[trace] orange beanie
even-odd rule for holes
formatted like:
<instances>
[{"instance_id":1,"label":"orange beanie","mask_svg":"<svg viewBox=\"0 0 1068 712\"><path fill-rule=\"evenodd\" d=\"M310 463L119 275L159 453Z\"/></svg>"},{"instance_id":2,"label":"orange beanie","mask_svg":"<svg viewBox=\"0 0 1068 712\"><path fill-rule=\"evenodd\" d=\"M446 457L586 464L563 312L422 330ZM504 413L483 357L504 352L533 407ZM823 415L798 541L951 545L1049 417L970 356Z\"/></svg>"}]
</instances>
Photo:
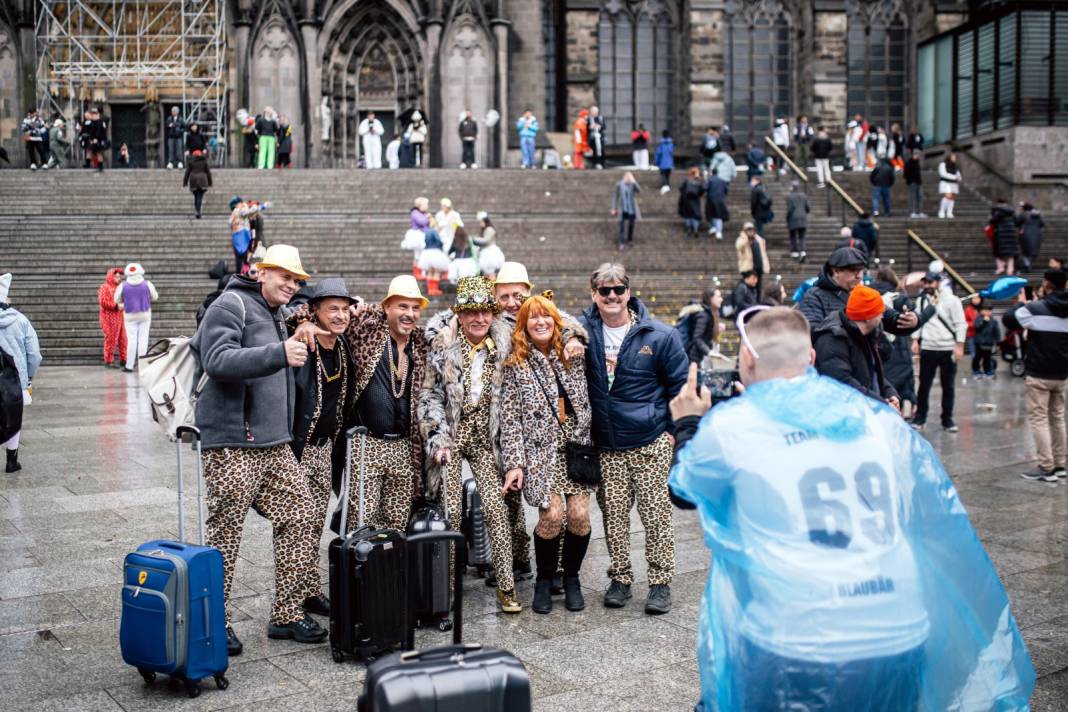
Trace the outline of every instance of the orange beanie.
<instances>
[{"instance_id":1,"label":"orange beanie","mask_svg":"<svg viewBox=\"0 0 1068 712\"><path fill-rule=\"evenodd\" d=\"M858 322L867 320L883 315L885 308L881 295L874 289L863 285L859 285L853 289L849 296L846 308L846 315L850 320Z\"/></svg>"}]
</instances>

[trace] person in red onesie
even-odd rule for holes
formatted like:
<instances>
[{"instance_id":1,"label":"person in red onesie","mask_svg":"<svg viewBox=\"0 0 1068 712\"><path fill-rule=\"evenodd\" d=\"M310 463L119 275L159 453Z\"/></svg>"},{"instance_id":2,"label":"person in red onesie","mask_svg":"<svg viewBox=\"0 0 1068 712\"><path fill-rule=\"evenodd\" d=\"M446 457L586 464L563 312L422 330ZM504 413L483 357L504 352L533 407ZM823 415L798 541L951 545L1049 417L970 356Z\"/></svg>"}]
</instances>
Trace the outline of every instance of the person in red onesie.
<instances>
[{"instance_id":1,"label":"person in red onesie","mask_svg":"<svg viewBox=\"0 0 1068 712\"><path fill-rule=\"evenodd\" d=\"M126 359L127 342L122 309L116 305L114 297L116 289L122 280L123 268L119 267L114 267L109 269L104 281L98 288L99 319L104 335L104 365L106 369L116 365L120 368ZM117 365L113 358L117 349L119 358Z\"/></svg>"}]
</instances>

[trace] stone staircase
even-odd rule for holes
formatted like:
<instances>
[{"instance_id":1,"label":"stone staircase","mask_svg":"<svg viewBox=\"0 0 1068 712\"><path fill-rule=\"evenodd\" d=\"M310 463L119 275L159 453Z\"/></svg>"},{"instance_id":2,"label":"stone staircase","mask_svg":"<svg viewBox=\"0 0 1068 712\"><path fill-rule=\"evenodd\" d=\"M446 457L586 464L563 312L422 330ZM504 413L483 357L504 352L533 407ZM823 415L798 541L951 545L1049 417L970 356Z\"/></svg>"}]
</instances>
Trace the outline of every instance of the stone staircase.
<instances>
[{"instance_id":1,"label":"stone staircase","mask_svg":"<svg viewBox=\"0 0 1068 712\"><path fill-rule=\"evenodd\" d=\"M265 220L268 243L285 242L299 246L305 266L316 276L344 275L352 291L374 300L383 294L391 276L410 270L410 254L399 249L413 198L424 194L434 203L449 196L472 228L478 209L491 213L506 257L526 263L537 289L553 288L562 307L576 314L589 303L588 274L600 262L620 259L632 273L634 290L658 317L672 323L677 310L718 277L729 290L737 281L733 241L748 214L748 192L739 176L728 200L732 216L723 241L686 239L676 214L677 192L659 195L657 174L640 175L642 213L634 245L621 255L615 248L616 222L609 214L611 190L620 173L501 170L365 171L319 170L269 171L215 170L202 221L192 219L192 196L181 187L181 172L160 170L110 171L100 174L79 170L55 172L0 170L0 272L15 273L9 301L34 320L48 363L97 363L102 341L97 322L96 291L108 267L139 260L161 294L153 310L153 337L192 333L196 308L215 285L206 272L219 258L232 262L227 221L231 196L273 201ZM913 228L977 287L991 278L992 261L982 231L990 208L980 198L963 194L953 221L880 218L882 259L893 259L901 273L907 256L906 229ZM814 275L837 239L843 218L851 225L855 215L833 195L828 216L826 195L811 182L806 188L812 205L808 244L809 262L802 266L789 258L783 199L789 179L768 178L777 216L766 231L772 267L791 293L801 280ZM1047 217L1046 254L1066 254L1068 216ZM862 206L871 203L866 174L837 174L840 183ZM903 183L893 193L894 212L904 214L905 190ZM928 175L928 213L936 214L935 177ZM928 258L915 249L913 269L924 269ZM430 312L448 305L447 296L431 306Z\"/></svg>"}]
</instances>

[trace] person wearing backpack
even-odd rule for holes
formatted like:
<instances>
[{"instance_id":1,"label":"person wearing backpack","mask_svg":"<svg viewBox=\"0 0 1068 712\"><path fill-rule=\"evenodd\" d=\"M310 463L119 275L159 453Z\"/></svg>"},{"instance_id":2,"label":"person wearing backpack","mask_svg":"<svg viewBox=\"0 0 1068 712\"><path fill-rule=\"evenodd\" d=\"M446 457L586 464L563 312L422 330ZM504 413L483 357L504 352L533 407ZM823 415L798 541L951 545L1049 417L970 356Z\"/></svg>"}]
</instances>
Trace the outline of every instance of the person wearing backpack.
<instances>
[{"instance_id":1,"label":"person wearing backpack","mask_svg":"<svg viewBox=\"0 0 1068 712\"><path fill-rule=\"evenodd\" d=\"M704 290L700 302L688 305L681 310L675 325L690 361L700 364L706 355L715 350L719 335L719 310L723 303L723 295L719 288L710 286Z\"/></svg>"},{"instance_id":2,"label":"person wearing backpack","mask_svg":"<svg viewBox=\"0 0 1068 712\"><path fill-rule=\"evenodd\" d=\"M8 303L8 296L13 274L8 273L0 276L0 352L11 358L18 375L18 384L21 388L21 394L14 392L14 387L2 389L5 395L11 390L10 398L5 397L2 405L5 412L4 422L11 422L13 429L17 422L21 422L21 407L31 404L32 380L40 365L42 358L37 334L28 318ZM21 426L12 434L4 433L8 437L0 445L6 452L5 473L13 473L21 470L18 455ZM4 373L5 380L10 377L10 373Z\"/></svg>"}]
</instances>

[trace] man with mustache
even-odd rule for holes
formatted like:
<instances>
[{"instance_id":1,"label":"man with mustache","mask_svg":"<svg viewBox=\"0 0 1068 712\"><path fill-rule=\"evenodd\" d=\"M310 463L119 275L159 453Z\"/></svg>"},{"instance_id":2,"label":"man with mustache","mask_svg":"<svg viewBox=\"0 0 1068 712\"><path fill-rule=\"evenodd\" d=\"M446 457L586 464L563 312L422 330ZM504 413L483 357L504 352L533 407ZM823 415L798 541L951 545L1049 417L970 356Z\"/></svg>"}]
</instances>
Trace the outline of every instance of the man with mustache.
<instances>
[{"instance_id":1,"label":"man with mustache","mask_svg":"<svg viewBox=\"0 0 1068 712\"><path fill-rule=\"evenodd\" d=\"M400 275L392 280L386 297L378 304L360 304L344 332L350 348L352 389L344 427L362 425L368 428L365 456L365 524L374 527L387 527L403 531L407 526L413 500L422 490L423 440L419 431L416 411L427 361L427 340L418 325L421 310L427 306L428 300L422 296L415 278L410 275ZM297 328L297 335L304 340L321 336L322 330L306 321ZM349 494L350 508L358 507L358 490L354 486ZM301 309L296 314L296 320L305 321L311 312ZM352 466L356 471L358 452L354 451ZM336 449L341 456L344 443L339 443ZM358 523L353 519L349 522L354 529Z\"/></svg>"},{"instance_id":2,"label":"man with mustache","mask_svg":"<svg viewBox=\"0 0 1068 712\"><path fill-rule=\"evenodd\" d=\"M603 263L591 274L592 305L583 312L582 322L589 335L590 346L586 364L592 418L591 435L599 451L603 482L598 494L611 563L608 572L611 582L604 596L604 607L622 608L631 597L633 574L630 559L630 510L636 505L645 533L645 551L648 564L649 593L644 612L651 614L669 613L671 606L670 582L674 573L674 539L667 482L672 457L674 424L667 406L687 382L688 359L677 331L651 317L643 304L630 293L628 274L622 264Z\"/></svg>"},{"instance_id":3,"label":"man with mustache","mask_svg":"<svg viewBox=\"0 0 1068 712\"><path fill-rule=\"evenodd\" d=\"M438 467L428 472L428 490L439 491L442 468L447 478L447 510L453 518L460 512L462 461L468 460L478 486L491 543L497 580L497 601L504 613L519 613L523 609L516 596L512 566L513 561L510 530L501 482L501 462L499 440L501 410L500 395L504 377L504 363L510 353L512 326L498 316L500 307L492 292L492 284L482 276L459 279L453 311L459 322L459 332L452 338L449 329L442 329L433 337L427 358L427 371L419 401L419 424L428 455Z\"/></svg>"},{"instance_id":4,"label":"man with mustache","mask_svg":"<svg viewBox=\"0 0 1068 712\"><path fill-rule=\"evenodd\" d=\"M294 374L296 392L292 448L310 488L316 521L324 522L330 498L332 477L332 452L343 424L349 382L349 345L343 335L351 322L350 307L357 301L349 295L343 278L329 278L321 281L311 289L308 302L313 322L326 332L317 336L315 353ZM315 566L306 571L303 607L307 612L329 616L329 601L323 593L319 566Z\"/></svg>"},{"instance_id":5,"label":"man with mustache","mask_svg":"<svg viewBox=\"0 0 1068 712\"><path fill-rule=\"evenodd\" d=\"M291 448L295 392L293 369L302 367L308 359L308 347L295 337L287 339L281 310L300 289L300 282L308 278L295 247L279 244L271 246L259 266L257 281L236 275L207 311L190 345L197 363L197 382L206 374L194 417L201 432L204 455L204 475L208 491L207 545L220 549L224 560L224 595L229 605L234 571L246 516L253 502L273 526L275 594L267 637L314 644L324 639L328 632L303 611L306 572L318 565L322 518L317 519L308 482ZM227 646L230 656L241 654L242 644L227 621Z\"/></svg>"}]
</instances>

